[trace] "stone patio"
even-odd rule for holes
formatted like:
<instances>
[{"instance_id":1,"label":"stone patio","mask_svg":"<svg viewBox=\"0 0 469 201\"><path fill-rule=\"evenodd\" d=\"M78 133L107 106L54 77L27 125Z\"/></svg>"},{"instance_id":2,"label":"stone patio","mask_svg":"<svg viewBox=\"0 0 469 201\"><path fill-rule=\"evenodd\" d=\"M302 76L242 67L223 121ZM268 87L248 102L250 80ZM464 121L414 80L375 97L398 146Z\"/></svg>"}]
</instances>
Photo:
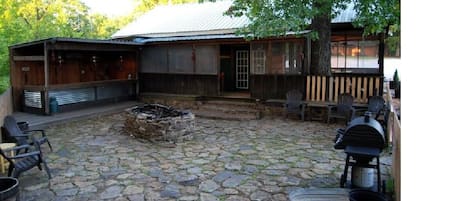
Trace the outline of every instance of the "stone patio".
<instances>
[{"instance_id":1,"label":"stone patio","mask_svg":"<svg viewBox=\"0 0 469 201\"><path fill-rule=\"evenodd\" d=\"M334 130L343 126L338 124L329 125L318 122L306 122L267 117L259 120L243 121L211 120L196 117L194 139L172 146L166 143L151 143L133 138L123 133L124 117L121 113L65 123L49 127L46 131L53 146L54 153L45 148L46 156L53 178L48 181L46 173L35 168L20 176L21 200L128 200L132 201L149 200L219 200L232 201L255 200L288 200L288 192L300 188L310 187L327 188L339 188L339 178L342 173L345 159L343 150L333 150ZM381 158L383 179L388 179L390 175L391 155L383 151Z\"/></svg>"}]
</instances>

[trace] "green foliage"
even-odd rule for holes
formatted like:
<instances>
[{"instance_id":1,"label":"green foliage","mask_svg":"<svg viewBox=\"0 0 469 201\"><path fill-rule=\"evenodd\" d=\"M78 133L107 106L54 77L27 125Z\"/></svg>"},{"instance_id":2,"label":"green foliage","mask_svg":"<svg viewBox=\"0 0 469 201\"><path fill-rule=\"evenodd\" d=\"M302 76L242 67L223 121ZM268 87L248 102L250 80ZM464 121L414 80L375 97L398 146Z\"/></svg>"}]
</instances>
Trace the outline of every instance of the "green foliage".
<instances>
[{"instance_id":1,"label":"green foliage","mask_svg":"<svg viewBox=\"0 0 469 201\"><path fill-rule=\"evenodd\" d=\"M0 78L0 95L3 94L4 91L10 86L9 81L10 81L9 79L9 75L1 75Z\"/></svg>"},{"instance_id":2,"label":"green foliage","mask_svg":"<svg viewBox=\"0 0 469 201\"><path fill-rule=\"evenodd\" d=\"M391 25L389 31L389 35L385 40L386 47L388 50L389 57L390 56L394 56L398 55L400 47L400 31L398 26L396 25Z\"/></svg>"},{"instance_id":3,"label":"green foliage","mask_svg":"<svg viewBox=\"0 0 469 201\"><path fill-rule=\"evenodd\" d=\"M203 2L204 0L137 0L139 4L132 13L126 16L112 18L99 14L90 14L89 9L84 3L79 0L0 0L0 32L0 90L9 86L9 52L8 47L15 44L48 38L55 37L86 38L91 39L109 39L111 35L127 24L132 21L137 17L158 5L168 4L170 2L173 4ZM204 1L215 1L213 0L206 0Z\"/></svg>"},{"instance_id":4,"label":"green foliage","mask_svg":"<svg viewBox=\"0 0 469 201\"><path fill-rule=\"evenodd\" d=\"M380 33L388 31L390 26L394 26L395 29L400 30L400 0L353 0L354 4L355 4L354 8L357 13L357 17L354 22L354 25L358 27L363 27L366 35Z\"/></svg>"},{"instance_id":5,"label":"green foliage","mask_svg":"<svg viewBox=\"0 0 469 201\"><path fill-rule=\"evenodd\" d=\"M395 26L399 31L400 25L400 0L234 0L233 4L225 14L231 16L245 16L249 18L251 23L239 30L237 34L242 35L247 39L262 38L276 36L284 36L293 32L298 36L305 35L305 30L311 30L309 36L318 42L312 46L311 57L311 71L316 74L330 75L330 57L331 53L328 44L320 41L330 41L330 21L349 5L353 5L353 8L357 14L354 20L353 25L364 29L364 35L368 35L382 33L388 33L390 26Z\"/></svg>"},{"instance_id":6,"label":"green foliage","mask_svg":"<svg viewBox=\"0 0 469 201\"><path fill-rule=\"evenodd\" d=\"M119 28L116 22L101 15L89 15L87 6L79 0L0 0L1 7L0 8L0 75L4 75L9 73L9 57L8 46L15 44L53 37L90 38L108 38L113 32Z\"/></svg>"},{"instance_id":7,"label":"green foliage","mask_svg":"<svg viewBox=\"0 0 469 201\"><path fill-rule=\"evenodd\" d=\"M354 22L355 26L364 28L365 35L381 33L386 31L391 24L399 28L400 24L400 0L235 0L231 8L224 14L232 16L240 16L244 15L248 17L252 23L240 30L238 34L244 35L248 39L272 36L284 36L289 32L293 32L299 35L305 30L310 29L311 22L315 17L319 16L330 15L332 19L338 14L340 10L346 8L348 4L353 3L357 16ZM312 34L313 39L317 39L317 30L312 30Z\"/></svg>"}]
</instances>

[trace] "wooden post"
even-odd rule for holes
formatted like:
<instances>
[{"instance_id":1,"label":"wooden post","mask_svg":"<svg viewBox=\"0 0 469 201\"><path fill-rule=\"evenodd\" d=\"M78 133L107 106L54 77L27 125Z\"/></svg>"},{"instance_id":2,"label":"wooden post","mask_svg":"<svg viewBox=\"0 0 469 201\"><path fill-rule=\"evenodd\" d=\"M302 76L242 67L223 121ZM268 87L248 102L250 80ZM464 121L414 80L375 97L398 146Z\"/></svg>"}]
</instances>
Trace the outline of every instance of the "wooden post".
<instances>
[{"instance_id":1,"label":"wooden post","mask_svg":"<svg viewBox=\"0 0 469 201\"><path fill-rule=\"evenodd\" d=\"M307 69L306 73L307 75L311 75L313 71L312 72L311 59L311 37L308 35L307 34L306 41L306 63Z\"/></svg>"},{"instance_id":2,"label":"wooden post","mask_svg":"<svg viewBox=\"0 0 469 201\"><path fill-rule=\"evenodd\" d=\"M139 75L140 65L140 59L141 53L141 49L139 46L135 52L135 78L136 82L135 87L135 96L136 98L139 97L140 91Z\"/></svg>"},{"instance_id":3,"label":"wooden post","mask_svg":"<svg viewBox=\"0 0 469 201\"><path fill-rule=\"evenodd\" d=\"M16 68L16 62L13 60L15 53L14 49L10 47L9 49L10 71L10 82L12 98L13 107L13 111L21 110L20 109L22 100L19 100L22 96L17 93L23 93L21 92L20 92L20 88L24 87L20 85L18 80L20 80L18 71Z\"/></svg>"},{"instance_id":4,"label":"wooden post","mask_svg":"<svg viewBox=\"0 0 469 201\"><path fill-rule=\"evenodd\" d=\"M382 88L384 81L384 52L385 46L384 42L385 34L383 33L380 34L379 51L379 56L378 60L379 66L379 73L381 77L379 85L381 87L377 88L379 89L378 94L374 94L382 96L383 94L383 86Z\"/></svg>"},{"instance_id":5,"label":"wooden post","mask_svg":"<svg viewBox=\"0 0 469 201\"><path fill-rule=\"evenodd\" d=\"M311 95L310 97L311 91L311 77L312 76L308 75L306 77L306 101L310 101L311 99Z\"/></svg>"},{"instance_id":6,"label":"wooden post","mask_svg":"<svg viewBox=\"0 0 469 201\"><path fill-rule=\"evenodd\" d=\"M50 114L49 101L48 91L49 83L49 57L47 43L48 42L44 42L44 95L44 99L43 104L44 102L44 110L45 114Z\"/></svg>"}]
</instances>

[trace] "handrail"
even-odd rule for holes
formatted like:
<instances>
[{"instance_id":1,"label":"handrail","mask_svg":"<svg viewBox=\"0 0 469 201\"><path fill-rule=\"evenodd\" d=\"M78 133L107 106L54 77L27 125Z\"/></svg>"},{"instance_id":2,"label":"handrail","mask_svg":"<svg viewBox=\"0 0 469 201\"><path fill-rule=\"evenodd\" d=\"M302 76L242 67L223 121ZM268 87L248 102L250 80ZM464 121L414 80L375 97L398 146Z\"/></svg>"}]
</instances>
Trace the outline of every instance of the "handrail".
<instances>
[{"instance_id":1,"label":"handrail","mask_svg":"<svg viewBox=\"0 0 469 201\"><path fill-rule=\"evenodd\" d=\"M401 128L400 121L394 108L392 104L392 95L390 90L389 85L386 85L386 97L385 97L389 107L389 111L390 111L388 120L387 125L387 132L388 138L392 144L392 151L393 155L392 164L392 176L394 179L394 184L395 200L400 201L401 193L400 195L401 180L401 176L400 172L401 168L401 146L400 148L401 140Z\"/></svg>"},{"instance_id":2,"label":"handrail","mask_svg":"<svg viewBox=\"0 0 469 201\"><path fill-rule=\"evenodd\" d=\"M337 101L339 94L346 93L350 93L355 99L354 101L358 103L367 103L368 97L379 94L379 92L382 88L381 84L382 84L383 77L380 75L354 74L334 74L331 76L321 76L315 75L307 76L306 81L306 100L309 101L334 102L338 102Z\"/></svg>"}]
</instances>

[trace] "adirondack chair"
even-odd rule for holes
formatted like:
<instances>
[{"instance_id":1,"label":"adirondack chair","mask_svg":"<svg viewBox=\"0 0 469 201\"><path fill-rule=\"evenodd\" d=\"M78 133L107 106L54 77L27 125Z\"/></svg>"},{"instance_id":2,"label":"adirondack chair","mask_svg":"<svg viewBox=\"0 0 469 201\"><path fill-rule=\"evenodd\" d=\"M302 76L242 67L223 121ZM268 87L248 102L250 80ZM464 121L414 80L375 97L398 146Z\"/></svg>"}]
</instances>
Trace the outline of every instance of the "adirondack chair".
<instances>
[{"instance_id":1,"label":"adirondack chair","mask_svg":"<svg viewBox=\"0 0 469 201\"><path fill-rule=\"evenodd\" d=\"M354 97L347 93L344 93L339 95L337 105L332 105L328 106L328 110L327 121L328 125L330 123L330 119L336 118L337 119L344 119L346 126L350 120L352 120L355 115L355 110L353 107Z\"/></svg>"},{"instance_id":2,"label":"adirondack chair","mask_svg":"<svg viewBox=\"0 0 469 201\"><path fill-rule=\"evenodd\" d=\"M291 90L287 92L286 97L286 103L284 104L285 116L286 117L288 117L288 114L292 113L295 114L300 115L302 120L304 121L305 105L303 101L302 100L302 94L300 91L296 90Z\"/></svg>"},{"instance_id":3,"label":"adirondack chair","mask_svg":"<svg viewBox=\"0 0 469 201\"><path fill-rule=\"evenodd\" d=\"M368 107L367 111L371 112L374 116L375 119L379 119L377 118L384 112L385 106L385 101L383 97L379 96L372 96L368 98Z\"/></svg>"},{"instance_id":4,"label":"adirondack chair","mask_svg":"<svg viewBox=\"0 0 469 201\"><path fill-rule=\"evenodd\" d=\"M33 137L31 137L33 141L34 146L28 145L27 144L18 146L8 149L4 150L0 149L1 156L5 158L9 163L8 176L18 178L20 174L37 166L41 171L42 169L41 164L46 171L50 180L51 176L50 171L45 160L43 160L43 156L41 151L39 147L39 142ZM12 151L17 154L12 156L7 153Z\"/></svg>"},{"instance_id":5,"label":"adirondack chair","mask_svg":"<svg viewBox=\"0 0 469 201\"><path fill-rule=\"evenodd\" d=\"M53 150L51 145L46 135L44 130L21 130L16 120L13 116L9 115L4 118L4 124L3 126L6 131L7 138L14 139L15 143L17 143L17 145L33 145L31 138L34 134L39 132L43 136L40 138L36 138L40 145L41 144L47 143L51 151Z\"/></svg>"}]
</instances>

